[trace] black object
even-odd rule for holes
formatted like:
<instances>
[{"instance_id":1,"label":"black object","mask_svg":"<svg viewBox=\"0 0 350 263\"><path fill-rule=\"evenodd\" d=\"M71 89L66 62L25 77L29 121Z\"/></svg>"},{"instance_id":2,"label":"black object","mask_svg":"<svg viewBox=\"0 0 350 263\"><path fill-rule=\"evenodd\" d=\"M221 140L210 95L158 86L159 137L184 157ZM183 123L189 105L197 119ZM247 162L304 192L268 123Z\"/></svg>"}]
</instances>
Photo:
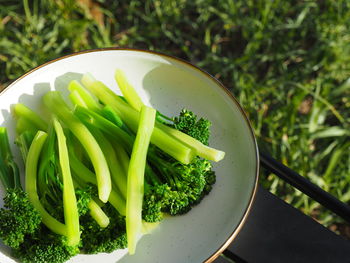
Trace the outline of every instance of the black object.
<instances>
[{"instance_id":1,"label":"black object","mask_svg":"<svg viewBox=\"0 0 350 263\"><path fill-rule=\"evenodd\" d=\"M350 223L350 206L343 203L330 194L314 184L294 171L274 159L266 153L260 152L260 160L263 167L266 168L291 185L321 204Z\"/></svg>"},{"instance_id":2,"label":"black object","mask_svg":"<svg viewBox=\"0 0 350 263\"><path fill-rule=\"evenodd\" d=\"M348 254L350 250L350 242L332 232L301 212L267 191L258 185L258 191L249 216L242 229L234 241L214 263L229 263L233 262L237 263L270 262L268 263L279 262L289 263L296 262L350 262ZM343 203L302 176L276 160L266 153L260 152L260 157L261 165L288 183L301 191L350 223L350 206Z\"/></svg>"},{"instance_id":3,"label":"black object","mask_svg":"<svg viewBox=\"0 0 350 263\"><path fill-rule=\"evenodd\" d=\"M288 204L259 185L253 205L247 219L240 232L224 253L224 257L218 259L213 263L243 263L247 262L252 263L314 263L337 263L350 262L349 252L350 250L350 241L346 240L342 237L332 232L311 218L292 206Z\"/></svg>"}]
</instances>

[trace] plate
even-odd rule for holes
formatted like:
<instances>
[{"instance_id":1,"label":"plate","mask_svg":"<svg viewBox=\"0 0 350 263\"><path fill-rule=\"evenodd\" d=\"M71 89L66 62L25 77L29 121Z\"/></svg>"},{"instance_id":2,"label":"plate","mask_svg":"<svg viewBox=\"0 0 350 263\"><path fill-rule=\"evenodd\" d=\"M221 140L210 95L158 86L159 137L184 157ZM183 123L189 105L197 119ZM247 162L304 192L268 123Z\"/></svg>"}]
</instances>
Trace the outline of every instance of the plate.
<instances>
[{"instance_id":1,"label":"plate","mask_svg":"<svg viewBox=\"0 0 350 263\"><path fill-rule=\"evenodd\" d=\"M113 262L131 263L136 262L150 263L211 262L223 251L239 232L248 214L256 192L259 163L257 145L251 126L242 108L230 92L225 89L221 83L204 71L187 62L168 55L142 50L110 48L84 51L59 58L36 68L22 76L0 93L0 126L7 126L12 143L15 135L15 124L10 111L12 105L20 102L39 112L41 108L41 97L46 91L55 89L64 91L70 80L80 78L82 74L89 72L116 92L120 94L113 76L117 68L122 69L129 80L137 90L145 103L154 107L169 116L177 115L183 107L189 109L198 115L209 119L212 123L210 146L226 152L225 159L213 166L217 176L217 181L212 191L200 204L184 215L165 219L153 233L142 237L137 246L136 254L132 256L128 255L126 250L116 251L110 254L80 255L73 258L68 262L92 263L98 261L106 263ZM1 245L0 262L15 262L9 255L9 250ZM20 162L19 150L12 144L16 159ZM3 196L3 189L1 189L1 200Z\"/></svg>"}]
</instances>

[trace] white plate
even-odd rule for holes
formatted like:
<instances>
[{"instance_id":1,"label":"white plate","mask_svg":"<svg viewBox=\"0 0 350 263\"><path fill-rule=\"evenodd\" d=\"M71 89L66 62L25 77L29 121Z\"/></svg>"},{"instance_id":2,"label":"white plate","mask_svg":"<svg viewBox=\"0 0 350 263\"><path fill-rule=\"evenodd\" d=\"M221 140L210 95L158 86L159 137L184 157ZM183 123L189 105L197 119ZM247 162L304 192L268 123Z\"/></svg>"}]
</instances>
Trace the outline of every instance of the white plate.
<instances>
[{"instance_id":1,"label":"white plate","mask_svg":"<svg viewBox=\"0 0 350 263\"><path fill-rule=\"evenodd\" d=\"M173 57L153 52L127 49L104 49L86 51L66 56L47 63L31 71L18 79L0 94L0 126L8 127L12 142L14 138L15 124L10 112L11 105L20 102L37 111L41 109L41 96L49 89L64 90L69 80L78 78L88 71L97 79L102 81L115 91L120 93L114 80L114 72L118 67L125 72L127 77L141 95L144 101L169 116L177 115L182 108L187 108L199 115L209 119L212 123L210 145L226 152L225 159L213 165L217 175L217 181L211 193L197 206L185 215L165 219L155 232L142 238L139 242L134 256L127 255L125 250L116 251L111 254L103 254L84 256L79 254L68 262L123 262L127 263L138 262L148 263L211 262L233 240L242 226L249 211L256 190L259 164L257 146L252 130L242 109L234 98L219 82L203 71L188 63ZM10 251L2 245L0 255L0 262L15 262L8 256ZM17 158L20 162L18 149L13 146Z\"/></svg>"}]
</instances>

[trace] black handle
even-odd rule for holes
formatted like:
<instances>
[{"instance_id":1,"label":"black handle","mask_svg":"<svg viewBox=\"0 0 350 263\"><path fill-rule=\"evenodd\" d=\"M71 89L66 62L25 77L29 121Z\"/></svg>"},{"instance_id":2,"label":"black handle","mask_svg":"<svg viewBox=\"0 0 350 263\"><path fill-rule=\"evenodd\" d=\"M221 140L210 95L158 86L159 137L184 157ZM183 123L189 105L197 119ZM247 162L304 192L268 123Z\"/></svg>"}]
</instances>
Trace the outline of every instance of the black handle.
<instances>
[{"instance_id":1,"label":"black handle","mask_svg":"<svg viewBox=\"0 0 350 263\"><path fill-rule=\"evenodd\" d=\"M299 174L274 159L269 155L260 151L260 160L263 167L269 170L285 181L324 206L350 223L350 206L343 203L330 194L308 180Z\"/></svg>"}]
</instances>

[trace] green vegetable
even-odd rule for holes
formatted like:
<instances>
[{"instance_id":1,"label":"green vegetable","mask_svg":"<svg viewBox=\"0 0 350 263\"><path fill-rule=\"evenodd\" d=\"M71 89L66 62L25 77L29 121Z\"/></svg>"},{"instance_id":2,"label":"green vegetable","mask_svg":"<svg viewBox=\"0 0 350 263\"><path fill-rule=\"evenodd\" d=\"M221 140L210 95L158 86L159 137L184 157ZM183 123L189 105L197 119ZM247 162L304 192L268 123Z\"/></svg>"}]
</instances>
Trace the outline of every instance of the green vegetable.
<instances>
[{"instance_id":1,"label":"green vegetable","mask_svg":"<svg viewBox=\"0 0 350 263\"><path fill-rule=\"evenodd\" d=\"M79 217L76 197L73 182L71 175L69 161L68 152L66 144L66 139L62 127L58 121L55 118L53 124L57 135L58 145L59 161L61 173L63 180L63 202L65 223L67 230L67 241L69 246L77 246L80 240Z\"/></svg>"},{"instance_id":2,"label":"green vegetable","mask_svg":"<svg viewBox=\"0 0 350 263\"><path fill-rule=\"evenodd\" d=\"M100 110L100 106L87 90L78 82L78 81L74 80L70 82L68 88L70 92L71 90L71 94L76 92L80 97L86 106L88 108L94 111L98 111Z\"/></svg>"},{"instance_id":3,"label":"green vegetable","mask_svg":"<svg viewBox=\"0 0 350 263\"><path fill-rule=\"evenodd\" d=\"M119 97L116 95L101 82L99 81L94 81L86 80L84 75L82 81L84 85L100 100L105 104L113 108L126 124L132 131L136 133L138 125L140 116L139 115L140 113L134 109ZM165 152L173 157L183 163L189 163L193 159L195 155L195 151L168 134L156 127L155 127L151 138L151 142Z\"/></svg>"},{"instance_id":4,"label":"green vegetable","mask_svg":"<svg viewBox=\"0 0 350 263\"><path fill-rule=\"evenodd\" d=\"M85 108L89 108L88 107L84 100L78 92L79 91L73 90L69 95L70 100L71 100L74 105L78 105Z\"/></svg>"},{"instance_id":5,"label":"green vegetable","mask_svg":"<svg viewBox=\"0 0 350 263\"><path fill-rule=\"evenodd\" d=\"M106 157L107 163L109 167L112 181L116 186L121 193L124 199L126 198L127 184L127 175L123 169L119 159L117 157L115 151L110 143L104 135L97 129L93 127L90 127L90 129L100 146Z\"/></svg>"},{"instance_id":6,"label":"green vegetable","mask_svg":"<svg viewBox=\"0 0 350 263\"><path fill-rule=\"evenodd\" d=\"M86 151L95 169L100 201L107 202L112 187L111 180L109 170L105 157L101 149L95 139L89 131L73 114L63 100L59 92L55 91L52 91L45 94L43 98L45 104L72 132L75 136L81 143Z\"/></svg>"},{"instance_id":7,"label":"green vegetable","mask_svg":"<svg viewBox=\"0 0 350 263\"><path fill-rule=\"evenodd\" d=\"M117 249L122 249L127 247L127 242L125 224L125 217L120 215L114 207L108 203L102 207L105 214L109 216L110 222L107 227L102 228L88 215L84 216L81 220L82 230L82 249L85 253L90 254L94 254L102 252L109 253Z\"/></svg>"},{"instance_id":8,"label":"green vegetable","mask_svg":"<svg viewBox=\"0 0 350 263\"><path fill-rule=\"evenodd\" d=\"M124 72L119 69L115 71L115 79L120 89L123 94L125 99L135 110L140 111L143 105L144 105L141 99L130 83L128 81L126 77Z\"/></svg>"},{"instance_id":9,"label":"green vegetable","mask_svg":"<svg viewBox=\"0 0 350 263\"><path fill-rule=\"evenodd\" d=\"M17 248L24 240L25 236L34 232L38 227L41 222L41 217L29 200L26 192L24 192L21 186L20 179L19 170L13 158L6 128L0 127L0 178L4 188L6 191L4 198L4 208L0 208L0 239L7 245L13 248Z\"/></svg>"},{"instance_id":10,"label":"green vegetable","mask_svg":"<svg viewBox=\"0 0 350 263\"><path fill-rule=\"evenodd\" d=\"M157 119L161 121L156 123L156 130L159 129L165 132L166 134L171 135L189 147L194 149L197 155L206 159L218 162L224 158L224 152L208 147L209 134L209 128L211 124L209 121L202 118L197 121L196 118L198 117L191 112L184 109L177 118L172 119L158 112ZM133 86L129 84L124 73L120 70L116 70L115 74L115 78L126 100L135 110L139 111L143 103ZM173 124L174 129L168 124ZM110 96L116 97L114 94ZM120 101L119 105L123 105ZM183 163L187 164L189 163L185 162Z\"/></svg>"},{"instance_id":11,"label":"green vegetable","mask_svg":"<svg viewBox=\"0 0 350 263\"><path fill-rule=\"evenodd\" d=\"M160 221L163 217L163 211L173 215L185 213L194 205L200 202L204 195L210 192L212 187L216 180L215 174L211 169L211 165L207 160L219 161L224 158L224 152L208 147L208 142L210 134L210 121L201 118L197 121L197 116L193 112L186 110L182 110L179 116L174 118L170 118L158 112L156 126L167 133L173 136L191 148L195 149L198 155L206 159L195 157L189 164L184 164L167 157L155 148L151 148L148 155L151 166L156 173L146 173L146 191L143 206L143 218L149 222L155 222ZM116 70L115 77L117 82L126 100L134 109L139 110L143 104L141 99L133 88L126 79L125 74L120 70ZM115 98L115 95L110 95Z\"/></svg>"},{"instance_id":12,"label":"green vegetable","mask_svg":"<svg viewBox=\"0 0 350 263\"><path fill-rule=\"evenodd\" d=\"M140 113L140 121L139 123L136 137L131 155L128 173L127 192L126 215L126 228L128 244L128 248L130 255L135 253L137 241L141 233L142 225L142 205L144 190L144 175L148 148L152 134L155 120L156 111L153 109L142 105Z\"/></svg>"},{"instance_id":13,"label":"green vegetable","mask_svg":"<svg viewBox=\"0 0 350 263\"><path fill-rule=\"evenodd\" d=\"M178 120L173 120L176 126L178 122L178 126L173 128L169 126L165 125L161 123L157 123L157 127L163 131L173 136L194 149L195 149L198 156L203 158L217 162L223 159L226 153L207 146L200 141L207 143L209 135L206 135L204 138L201 134L202 130L208 129L208 123L204 121L197 126L199 127L191 127L188 131L182 127L189 127L190 125L183 123L183 116L181 114L186 113L189 113L185 110L183 110L180 115ZM192 113L186 116L187 119L193 118ZM197 137L197 138L192 137L190 133ZM196 122L195 117L192 121ZM186 134L187 131L189 134Z\"/></svg>"},{"instance_id":14,"label":"green vegetable","mask_svg":"<svg viewBox=\"0 0 350 263\"><path fill-rule=\"evenodd\" d=\"M0 127L0 179L5 189L21 187L19 172L18 166L17 165L14 161L13 156L11 151L8 137L7 130L6 128Z\"/></svg>"},{"instance_id":15,"label":"green vegetable","mask_svg":"<svg viewBox=\"0 0 350 263\"><path fill-rule=\"evenodd\" d=\"M97 203L93 200L91 200L88 205L88 206L90 213L91 216L95 221L101 228L105 228L109 225L110 221L108 217Z\"/></svg>"},{"instance_id":16,"label":"green vegetable","mask_svg":"<svg viewBox=\"0 0 350 263\"><path fill-rule=\"evenodd\" d=\"M12 248L17 248L20 244L24 242L24 237L29 234L35 232L41 222L41 218L40 214L36 211L30 201L29 201L27 193L20 188L8 188L5 195L4 200L4 208L0 208L0 238L4 244L9 246Z\"/></svg>"},{"instance_id":17,"label":"green vegetable","mask_svg":"<svg viewBox=\"0 0 350 263\"><path fill-rule=\"evenodd\" d=\"M18 248L14 249L13 253L16 258L21 262L26 263L49 263L61 263L65 262L75 255L79 253L79 248L75 246L68 246L66 238L63 236L55 234L43 225L41 225L34 234L26 236L25 240Z\"/></svg>"},{"instance_id":18,"label":"green vegetable","mask_svg":"<svg viewBox=\"0 0 350 263\"><path fill-rule=\"evenodd\" d=\"M15 141L16 145L19 147L23 161L26 162L26 160L31 143L33 141L35 134L34 132L30 131L25 131L19 135L18 136Z\"/></svg>"},{"instance_id":19,"label":"green vegetable","mask_svg":"<svg viewBox=\"0 0 350 263\"><path fill-rule=\"evenodd\" d=\"M37 114L33 111L24 105L20 103L17 103L14 107L14 113L17 118L23 118L30 122L33 127L34 125L37 129L41 130L46 131L48 127L46 122Z\"/></svg>"},{"instance_id":20,"label":"green vegetable","mask_svg":"<svg viewBox=\"0 0 350 263\"><path fill-rule=\"evenodd\" d=\"M60 222L49 214L41 203L38 195L37 188L37 171L38 163L41 151L45 141L47 137L47 133L39 130L34 138L30 148L28 154L26 162L26 170L25 174L26 184L26 191L28 195L30 201L40 214L42 218L42 222L53 232L62 235L67 236L67 230L64 224Z\"/></svg>"},{"instance_id":21,"label":"green vegetable","mask_svg":"<svg viewBox=\"0 0 350 263\"><path fill-rule=\"evenodd\" d=\"M125 97L116 95L103 84L97 81L90 75L85 75L82 80L88 91L77 80L69 83L70 97L74 108L70 109L59 92L49 91L42 98L48 110L48 119L44 120L32 110L21 104L15 105L14 109L17 120L17 133L16 144L20 149L25 165L26 193L21 189L18 168L14 163L5 129L0 129L0 179L8 190L4 200L6 209L0 209L0 236L6 244L12 247L14 255L23 262L47 262L62 263L81 251L87 253L111 252L116 249L128 247L129 253L135 254L137 241L142 235L147 234L163 219L164 214L177 215L188 211L210 192L216 178L209 161L201 157L205 156L209 159L218 161L223 158L224 153L208 146L210 121L202 119L197 120L197 116L191 111L183 110L177 118L170 118L143 104L140 98L121 71L117 71L115 77Z\"/></svg>"},{"instance_id":22,"label":"green vegetable","mask_svg":"<svg viewBox=\"0 0 350 263\"><path fill-rule=\"evenodd\" d=\"M85 166L77 157L71 145L68 145L69 150L70 164L75 176L77 176L84 184L91 184L95 185L97 184L96 179L94 175L90 170L90 169ZM114 189L112 188L108 201L121 215L125 215L126 211L126 204L125 200L122 196L118 189ZM74 178L77 179L76 177Z\"/></svg>"}]
</instances>

